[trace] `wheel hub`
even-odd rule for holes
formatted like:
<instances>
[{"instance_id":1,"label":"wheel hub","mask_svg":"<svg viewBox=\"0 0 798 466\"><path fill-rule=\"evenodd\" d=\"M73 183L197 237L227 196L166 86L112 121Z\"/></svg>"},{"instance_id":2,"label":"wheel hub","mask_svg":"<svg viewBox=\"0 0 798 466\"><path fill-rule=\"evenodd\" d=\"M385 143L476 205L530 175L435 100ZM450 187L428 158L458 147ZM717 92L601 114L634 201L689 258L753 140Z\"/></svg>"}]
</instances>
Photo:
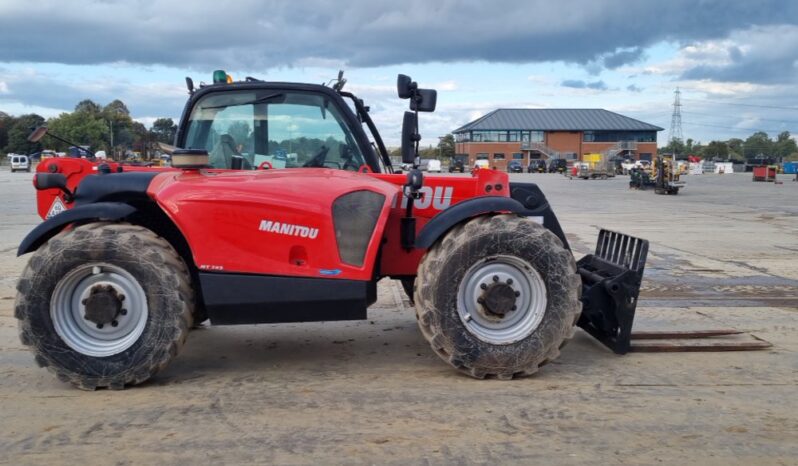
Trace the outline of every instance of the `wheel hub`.
<instances>
[{"instance_id":1,"label":"wheel hub","mask_svg":"<svg viewBox=\"0 0 798 466\"><path fill-rule=\"evenodd\" d=\"M96 324L98 328L102 328L109 323L114 327L118 325L117 318L125 313L123 307L124 295L120 294L112 285L95 285L90 291L90 296L81 302L85 307L84 318Z\"/></svg>"},{"instance_id":2,"label":"wheel hub","mask_svg":"<svg viewBox=\"0 0 798 466\"><path fill-rule=\"evenodd\" d=\"M477 338L492 344L510 344L525 338L536 329L542 320L547 306L547 291L545 282L537 271L527 262L517 256L505 255L497 255L481 259L466 271L458 287L457 296L457 312L466 329Z\"/></svg>"},{"instance_id":3,"label":"wheel hub","mask_svg":"<svg viewBox=\"0 0 798 466\"><path fill-rule=\"evenodd\" d=\"M148 321L149 314L147 296L140 283L131 273L119 266L106 263L86 263L76 267L65 275L56 286L50 300L50 315L56 332L66 345L83 355L98 357L107 357L123 352L134 344L143 333Z\"/></svg>"},{"instance_id":4,"label":"wheel hub","mask_svg":"<svg viewBox=\"0 0 798 466\"><path fill-rule=\"evenodd\" d=\"M486 286L478 301L489 315L493 315L499 317L503 317L510 312L516 310L516 305L517 291L512 288L511 284L500 282L496 282Z\"/></svg>"}]
</instances>

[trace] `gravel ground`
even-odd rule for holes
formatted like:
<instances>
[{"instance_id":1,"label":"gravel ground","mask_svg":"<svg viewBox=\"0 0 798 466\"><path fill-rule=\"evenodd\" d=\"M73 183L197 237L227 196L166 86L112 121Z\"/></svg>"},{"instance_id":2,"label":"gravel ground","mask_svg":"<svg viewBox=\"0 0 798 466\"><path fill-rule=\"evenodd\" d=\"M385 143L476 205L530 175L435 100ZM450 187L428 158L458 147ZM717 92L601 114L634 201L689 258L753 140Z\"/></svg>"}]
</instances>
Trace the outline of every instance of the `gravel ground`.
<instances>
[{"instance_id":1,"label":"gravel ground","mask_svg":"<svg viewBox=\"0 0 798 466\"><path fill-rule=\"evenodd\" d=\"M0 442L0 464L132 463L425 464L475 463L618 464L688 463L693 464L796 464L798 452L798 326L795 322L798 296L798 183L783 175L784 184L752 183L749 174L692 176L678 197L627 190L627 177L601 181L569 180L557 175L512 175L513 179L538 182L548 196L578 256L591 250L600 226L650 239L651 249L636 325L642 329L739 328L773 343L771 350L753 352L613 355L580 330L560 358L533 377L509 382L472 380L453 371L436 357L419 334L411 308L394 282L383 281L369 321L203 328L192 333L180 357L149 383L123 391L82 392L67 386L36 365L19 341L13 311L14 285L27 259L14 257L19 242L38 222L29 174L7 172L0 171Z\"/></svg>"}]
</instances>

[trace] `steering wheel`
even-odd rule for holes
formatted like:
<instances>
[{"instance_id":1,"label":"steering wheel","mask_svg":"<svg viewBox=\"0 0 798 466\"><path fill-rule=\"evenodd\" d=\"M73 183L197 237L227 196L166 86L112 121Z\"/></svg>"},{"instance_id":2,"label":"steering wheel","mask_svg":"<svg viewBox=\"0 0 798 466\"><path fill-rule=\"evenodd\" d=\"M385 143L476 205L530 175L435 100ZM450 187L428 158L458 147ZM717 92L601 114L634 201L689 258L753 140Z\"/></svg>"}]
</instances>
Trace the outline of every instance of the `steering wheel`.
<instances>
[{"instance_id":1,"label":"steering wheel","mask_svg":"<svg viewBox=\"0 0 798 466\"><path fill-rule=\"evenodd\" d=\"M316 154L309 160L302 165L302 167L313 167L324 168L324 162L329 151L329 148L325 146L322 146L319 152Z\"/></svg>"},{"instance_id":2,"label":"steering wheel","mask_svg":"<svg viewBox=\"0 0 798 466\"><path fill-rule=\"evenodd\" d=\"M263 161L258 165L257 169L273 169L273 165L268 161Z\"/></svg>"}]
</instances>

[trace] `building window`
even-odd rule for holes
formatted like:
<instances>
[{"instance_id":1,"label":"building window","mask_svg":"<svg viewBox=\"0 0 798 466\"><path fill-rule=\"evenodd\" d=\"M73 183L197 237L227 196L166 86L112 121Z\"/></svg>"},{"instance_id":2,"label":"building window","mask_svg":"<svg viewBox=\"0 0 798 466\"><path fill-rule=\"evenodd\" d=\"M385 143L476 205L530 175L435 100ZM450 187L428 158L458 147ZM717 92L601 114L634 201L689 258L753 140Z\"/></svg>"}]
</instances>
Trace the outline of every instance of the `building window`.
<instances>
[{"instance_id":1,"label":"building window","mask_svg":"<svg viewBox=\"0 0 798 466\"><path fill-rule=\"evenodd\" d=\"M455 138L456 142L469 142L470 140L470 132L463 132L455 134Z\"/></svg>"},{"instance_id":2,"label":"building window","mask_svg":"<svg viewBox=\"0 0 798 466\"><path fill-rule=\"evenodd\" d=\"M523 153L513 153L512 156L513 160L523 160Z\"/></svg>"},{"instance_id":3,"label":"building window","mask_svg":"<svg viewBox=\"0 0 798 466\"><path fill-rule=\"evenodd\" d=\"M656 131L583 131L583 142L618 142L623 141L646 142L656 142Z\"/></svg>"},{"instance_id":4,"label":"building window","mask_svg":"<svg viewBox=\"0 0 798 466\"><path fill-rule=\"evenodd\" d=\"M544 132L542 131L531 131L530 134L530 142L544 142Z\"/></svg>"},{"instance_id":5,"label":"building window","mask_svg":"<svg viewBox=\"0 0 798 466\"><path fill-rule=\"evenodd\" d=\"M477 153L476 156L476 160L487 160L489 159L489 155L486 153Z\"/></svg>"},{"instance_id":6,"label":"building window","mask_svg":"<svg viewBox=\"0 0 798 466\"><path fill-rule=\"evenodd\" d=\"M472 141L477 142L508 142L508 131L472 131ZM517 137L517 132L515 132Z\"/></svg>"},{"instance_id":7,"label":"building window","mask_svg":"<svg viewBox=\"0 0 798 466\"><path fill-rule=\"evenodd\" d=\"M508 139L507 137L508 142L516 142L520 141L520 132L518 131L509 131L508 134Z\"/></svg>"},{"instance_id":8,"label":"building window","mask_svg":"<svg viewBox=\"0 0 798 466\"><path fill-rule=\"evenodd\" d=\"M493 160L504 160L505 158L505 157L504 153L494 153L493 156Z\"/></svg>"}]
</instances>

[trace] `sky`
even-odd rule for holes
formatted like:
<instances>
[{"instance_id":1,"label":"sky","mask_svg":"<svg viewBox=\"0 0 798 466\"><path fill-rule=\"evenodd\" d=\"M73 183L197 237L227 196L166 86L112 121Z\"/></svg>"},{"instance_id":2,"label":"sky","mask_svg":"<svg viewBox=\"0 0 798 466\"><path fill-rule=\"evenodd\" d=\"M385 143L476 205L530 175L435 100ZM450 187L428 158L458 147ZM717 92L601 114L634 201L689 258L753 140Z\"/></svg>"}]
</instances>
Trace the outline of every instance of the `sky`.
<instances>
[{"instance_id":1,"label":"sky","mask_svg":"<svg viewBox=\"0 0 798 466\"><path fill-rule=\"evenodd\" d=\"M346 88L365 100L387 145L398 145L402 114L408 103L396 97L395 80L398 73L410 74L422 87L438 88L437 112L421 116L422 145L436 144L439 137L496 108L603 108L660 126L659 143L663 146L669 138L675 88L681 89L683 137L705 142L747 136L760 129L775 137L780 131L798 132L798 0L505 0L481 1L429 0L332 2L313 0L270 1L84 0L3 0L0 4L0 111L15 115L34 112L49 118L70 110L85 97L104 105L117 97L127 104L134 118L149 126L157 117L179 118L187 97L184 78L210 82L214 69L224 69L237 80L249 76L272 81L327 82L342 68L348 81Z\"/></svg>"}]
</instances>

